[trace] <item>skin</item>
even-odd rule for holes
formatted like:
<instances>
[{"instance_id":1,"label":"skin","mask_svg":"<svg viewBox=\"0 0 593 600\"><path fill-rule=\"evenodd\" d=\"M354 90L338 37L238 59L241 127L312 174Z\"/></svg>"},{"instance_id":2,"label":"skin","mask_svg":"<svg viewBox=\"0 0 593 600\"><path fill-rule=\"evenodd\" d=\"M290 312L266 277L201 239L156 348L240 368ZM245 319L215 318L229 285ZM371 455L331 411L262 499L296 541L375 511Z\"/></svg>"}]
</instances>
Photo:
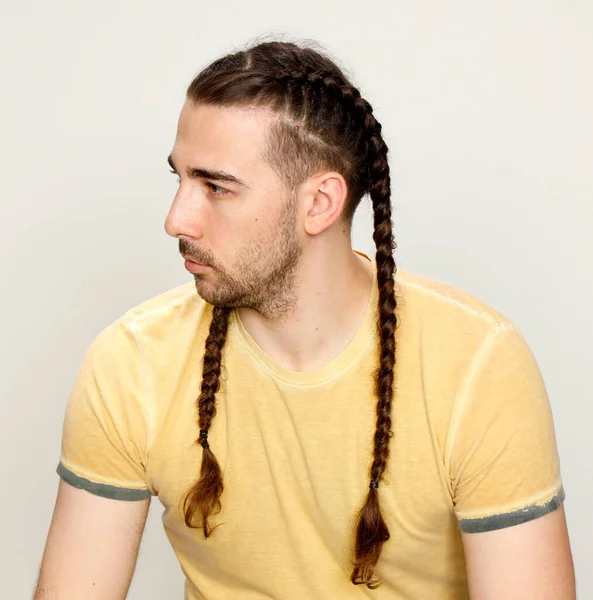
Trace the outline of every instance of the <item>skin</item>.
<instances>
[{"instance_id":1,"label":"skin","mask_svg":"<svg viewBox=\"0 0 593 600\"><path fill-rule=\"evenodd\" d=\"M462 534L471 600L576 600L575 575L564 510L563 506L555 511L526 523L498 530L481 533Z\"/></svg>"},{"instance_id":2,"label":"skin","mask_svg":"<svg viewBox=\"0 0 593 600\"><path fill-rule=\"evenodd\" d=\"M330 171L317 173L306 181L292 194L286 189L277 174L261 155L273 114L263 109L235 109L196 105L189 101L182 108L170 161L179 177L179 185L165 223L166 232L179 240L180 254L210 267L207 272L194 274L196 289L205 300L213 305L237 307L244 326L257 343L283 367L297 371L312 371L330 361L349 343L361 322L371 294L372 264L352 251L349 227L341 217L347 193L346 182L341 174ZM201 176L195 169L224 171L238 178L244 185Z\"/></svg>"},{"instance_id":3,"label":"skin","mask_svg":"<svg viewBox=\"0 0 593 600\"><path fill-rule=\"evenodd\" d=\"M127 501L104 498L74 487L60 479L56 501L43 555L33 600L124 600L127 595L134 571L151 500Z\"/></svg>"}]
</instances>

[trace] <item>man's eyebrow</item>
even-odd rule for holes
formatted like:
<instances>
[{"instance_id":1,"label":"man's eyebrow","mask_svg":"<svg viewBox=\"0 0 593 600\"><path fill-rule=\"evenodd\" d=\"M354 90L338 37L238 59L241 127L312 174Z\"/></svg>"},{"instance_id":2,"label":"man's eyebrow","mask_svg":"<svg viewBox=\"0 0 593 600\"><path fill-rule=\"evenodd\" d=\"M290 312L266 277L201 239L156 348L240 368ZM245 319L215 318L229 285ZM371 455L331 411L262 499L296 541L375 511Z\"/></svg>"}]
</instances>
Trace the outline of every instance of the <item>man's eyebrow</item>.
<instances>
[{"instance_id":1,"label":"man's eyebrow","mask_svg":"<svg viewBox=\"0 0 593 600\"><path fill-rule=\"evenodd\" d=\"M187 173L190 178L201 178L210 179L222 182L232 183L245 188L249 189L249 186L244 182L232 174L222 171L195 167L191 168L188 167ZM167 159L169 165L177 174L178 172L174 165L171 154Z\"/></svg>"}]
</instances>

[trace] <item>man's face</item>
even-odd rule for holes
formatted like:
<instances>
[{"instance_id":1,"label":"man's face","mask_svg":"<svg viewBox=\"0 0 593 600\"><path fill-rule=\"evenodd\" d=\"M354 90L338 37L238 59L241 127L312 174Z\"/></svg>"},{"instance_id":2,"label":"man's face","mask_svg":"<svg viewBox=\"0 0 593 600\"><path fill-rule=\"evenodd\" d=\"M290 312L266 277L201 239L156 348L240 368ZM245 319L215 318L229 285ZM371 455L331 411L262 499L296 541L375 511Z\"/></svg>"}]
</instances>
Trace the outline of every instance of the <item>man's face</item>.
<instances>
[{"instance_id":1,"label":"man's face","mask_svg":"<svg viewBox=\"0 0 593 600\"><path fill-rule=\"evenodd\" d=\"M166 233L179 239L180 254L211 268L194 275L197 291L202 298L216 306L253 308L271 317L290 311L295 301L295 281L303 244L298 234L298 210L296 198L291 198L276 174L259 154L265 144L270 114L262 110L231 109L196 105L187 101L182 109L170 162L181 181L165 223ZM228 181L223 175L204 172L218 171L234 177L237 181Z\"/></svg>"}]
</instances>

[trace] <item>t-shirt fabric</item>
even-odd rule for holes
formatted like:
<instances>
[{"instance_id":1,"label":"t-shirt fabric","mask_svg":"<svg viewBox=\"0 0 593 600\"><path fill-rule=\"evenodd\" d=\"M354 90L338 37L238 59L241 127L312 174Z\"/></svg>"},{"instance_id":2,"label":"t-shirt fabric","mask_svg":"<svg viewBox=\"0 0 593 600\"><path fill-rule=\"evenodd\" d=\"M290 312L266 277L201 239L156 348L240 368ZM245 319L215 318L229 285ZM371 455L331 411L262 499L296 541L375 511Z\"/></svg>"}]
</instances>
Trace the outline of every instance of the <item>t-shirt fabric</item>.
<instances>
[{"instance_id":1,"label":"t-shirt fabric","mask_svg":"<svg viewBox=\"0 0 593 600\"><path fill-rule=\"evenodd\" d=\"M290 372L267 355L244 328L236 310L231 311L209 443L221 466L224 484L221 512L211 518L212 525L220 524L209 538L186 526L178 502L199 476L201 460L196 404L200 389L204 348L213 308L198 295L193 280L138 305L101 331L87 349L70 394L65 413L58 473L67 483L104 497L133 501L157 496L164 509L161 520L185 577L185 600L305 600L380 598L384 600L459 600L469 598L460 532L490 531L529 521L560 507L564 497L552 415L546 389L536 361L517 325L482 301L453 286L399 268L396 277L397 314L395 384L389 459L384 479L379 486L380 503L391 537L384 545L375 575L384 583L375 590L350 583L355 517L368 492L376 417L373 374L378 364L376 263L365 254L355 250L373 264L373 287L367 310L354 337L338 356L314 372Z\"/></svg>"}]
</instances>

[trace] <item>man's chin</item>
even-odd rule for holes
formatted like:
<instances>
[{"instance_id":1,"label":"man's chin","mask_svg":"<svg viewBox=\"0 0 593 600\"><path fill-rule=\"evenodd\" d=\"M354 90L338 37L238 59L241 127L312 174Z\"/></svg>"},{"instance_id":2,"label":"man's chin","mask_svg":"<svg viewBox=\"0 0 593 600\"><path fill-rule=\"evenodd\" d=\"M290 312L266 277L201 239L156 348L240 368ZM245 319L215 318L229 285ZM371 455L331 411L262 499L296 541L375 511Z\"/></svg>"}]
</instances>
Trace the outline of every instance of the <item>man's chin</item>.
<instances>
[{"instance_id":1,"label":"man's chin","mask_svg":"<svg viewBox=\"0 0 593 600\"><path fill-rule=\"evenodd\" d=\"M199 276L194 276L196 290L199 296L208 303L216 307L230 307L229 302L233 300L227 296L226 297L221 295L218 289L218 293Z\"/></svg>"}]
</instances>

